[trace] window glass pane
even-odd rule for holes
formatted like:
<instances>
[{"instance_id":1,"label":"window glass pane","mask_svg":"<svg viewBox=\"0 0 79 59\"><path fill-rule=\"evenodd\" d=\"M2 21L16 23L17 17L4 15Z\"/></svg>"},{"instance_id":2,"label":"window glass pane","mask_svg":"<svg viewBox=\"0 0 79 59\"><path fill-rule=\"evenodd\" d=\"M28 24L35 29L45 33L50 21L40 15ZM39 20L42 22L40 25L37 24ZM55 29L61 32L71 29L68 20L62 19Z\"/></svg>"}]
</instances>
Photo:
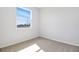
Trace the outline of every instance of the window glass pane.
<instances>
[{"instance_id":1,"label":"window glass pane","mask_svg":"<svg viewBox=\"0 0 79 59\"><path fill-rule=\"evenodd\" d=\"M16 22L17 26L22 27L28 27L28 24L30 27L31 21L31 11L29 10L17 7L16 8Z\"/></svg>"}]
</instances>

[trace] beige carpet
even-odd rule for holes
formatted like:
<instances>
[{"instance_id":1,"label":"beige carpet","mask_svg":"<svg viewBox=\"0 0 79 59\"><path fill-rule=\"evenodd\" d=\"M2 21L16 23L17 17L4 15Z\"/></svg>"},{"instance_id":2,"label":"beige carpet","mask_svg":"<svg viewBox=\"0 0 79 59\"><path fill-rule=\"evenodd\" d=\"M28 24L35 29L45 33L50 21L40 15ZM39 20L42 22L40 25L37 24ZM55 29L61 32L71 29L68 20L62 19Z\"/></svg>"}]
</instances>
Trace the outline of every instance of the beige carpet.
<instances>
[{"instance_id":1,"label":"beige carpet","mask_svg":"<svg viewBox=\"0 0 79 59\"><path fill-rule=\"evenodd\" d=\"M0 51L1 53L1 48Z\"/></svg>"},{"instance_id":2,"label":"beige carpet","mask_svg":"<svg viewBox=\"0 0 79 59\"><path fill-rule=\"evenodd\" d=\"M39 38L32 39L18 44L12 45L13 46L6 47L0 50L3 52L22 52L20 51L29 52L27 51L34 52L79 52L79 47L66 44L55 41L46 39L44 38L39 37Z\"/></svg>"}]
</instances>

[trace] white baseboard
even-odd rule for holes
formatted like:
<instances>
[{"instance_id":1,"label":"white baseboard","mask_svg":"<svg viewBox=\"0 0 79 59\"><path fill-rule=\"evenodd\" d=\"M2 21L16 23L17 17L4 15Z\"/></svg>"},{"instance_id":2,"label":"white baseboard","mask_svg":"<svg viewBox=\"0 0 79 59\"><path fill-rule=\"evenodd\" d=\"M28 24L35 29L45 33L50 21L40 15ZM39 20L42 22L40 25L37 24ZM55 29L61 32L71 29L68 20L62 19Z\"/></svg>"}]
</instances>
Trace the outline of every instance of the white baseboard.
<instances>
[{"instance_id":1,"label":"white baseboard","mask_svg":"<svg viewBox=\"0 0 79 59\"><path fill-rule=\"evenodd\" d=\"M75 43L71 42L73 43L63 40L58 40L52 37L47 35L42 34L39 36L45 38L56 41L67 44L75 46L79 46L79 44Z\"/></svg>"},{"instance_id":2,"label":"white baseboard","mask_svg":"<svg viewBox=\"0 0 79 59\"><path fill-rule=\"evenodd\" d=\"M14 41L16 42L11 42L11 43L0 46L0 48L2 48L10 46L16 44L29 40L31 40L31 39L39 37L39 35L33 35L31 36L30 36L22 40Z\"/></svg>"}]
</instances>

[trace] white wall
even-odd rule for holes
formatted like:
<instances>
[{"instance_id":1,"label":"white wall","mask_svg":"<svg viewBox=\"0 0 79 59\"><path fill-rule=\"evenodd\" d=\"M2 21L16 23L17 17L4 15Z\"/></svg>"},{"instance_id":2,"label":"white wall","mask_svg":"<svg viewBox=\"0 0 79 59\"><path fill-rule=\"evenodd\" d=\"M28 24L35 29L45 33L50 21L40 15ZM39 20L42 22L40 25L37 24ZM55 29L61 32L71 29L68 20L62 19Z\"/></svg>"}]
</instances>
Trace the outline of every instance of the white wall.
<instances>
[{"instance_id":1,"label":"white wall","mask_svg":"<svg viewBox=\"0 0 79 59\"><path fill-rule=\"evenodd\" d=\"M41 8L40 11L40 32L41 30L40 34L41 32L40 36L46 37L50 39L62 42L70 44L77 45L79 46L79 8L73 8L69 7L71 8L67 8L59 7L61 8L57 7L59 8L51 7L53 8Z\"/></svg>"},{"instance_id":2,"label":"white wall","mask_svg":"<svg viewBox=\"0 0 79 59\"><path fill-rule=\"evenodd\" d=\"M2 37L3 36L2 29L2 16L0 16L1 20L0 18L0 45L1 47ZM0 12L1 15L2 13L3 12ZM0 10L1 11L1 8Z\"/></svg>"},{"instance_id":3,"label":"white wall","mask_svg":"<svg viewBox=\"0 0 79 59\"><path fill-rule=\"evenodd\" d=\"M17 43L24 41L25 41L32 38L37 37L38 37L40 32L40 36L42 36L50 39L55 40L66 43L70 44L77 45L79 46L79 8L52 8L54 7L50 8L39 8L41 9L35 8L30 8L32 11L32 16L33 14L32 19L32 27L28 28L17 29L16 24L16 15L15 11L16 12L15 8L11 7L9 8L5 7L1 7L3 8L0 8L0 48L4 47Z\"/></svg>"},{"instance_id":4,"label":"white wall","mask_svg":"<svg viewBox=\"0 0 79 59\"><path fill-rule=\"evenodd\" d=\"M32 16L33 14L32 19L32 27L28 28L23 28L17 29L16 24L16 8L14 7L2 7L4 8L0 8L0 16L1 14L0 19L1 20L3 21L1 27L3 26L2 31L3 37L0 37L0 39L3 41L0 41L0 48L4 47L17 43L24 41L29 39L34 38L39 36L39 29L38 31L39 27L39 9L37 8L28 8L32 10Z\"/></svg>"}]
</instances>

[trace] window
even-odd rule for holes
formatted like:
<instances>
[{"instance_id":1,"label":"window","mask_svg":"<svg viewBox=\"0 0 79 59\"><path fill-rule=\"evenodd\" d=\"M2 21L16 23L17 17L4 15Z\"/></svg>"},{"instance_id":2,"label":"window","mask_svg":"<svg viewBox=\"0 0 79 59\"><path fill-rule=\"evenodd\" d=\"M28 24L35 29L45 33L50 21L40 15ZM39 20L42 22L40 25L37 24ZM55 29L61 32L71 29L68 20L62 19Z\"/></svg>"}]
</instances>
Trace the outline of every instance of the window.
<instances>
[{"instance_id":1,"label":"window","mask_svg":"<svg viewBox=\"0 0 79 59\"><path fill-rule=\"evenodd\" d=\"M30 27L31 25L32 15L32 11L29 9L20 7L16 7L16 23L18 28L20 28L25 27L23 28L27 27Z\"/></svg>"}]
</instances>

